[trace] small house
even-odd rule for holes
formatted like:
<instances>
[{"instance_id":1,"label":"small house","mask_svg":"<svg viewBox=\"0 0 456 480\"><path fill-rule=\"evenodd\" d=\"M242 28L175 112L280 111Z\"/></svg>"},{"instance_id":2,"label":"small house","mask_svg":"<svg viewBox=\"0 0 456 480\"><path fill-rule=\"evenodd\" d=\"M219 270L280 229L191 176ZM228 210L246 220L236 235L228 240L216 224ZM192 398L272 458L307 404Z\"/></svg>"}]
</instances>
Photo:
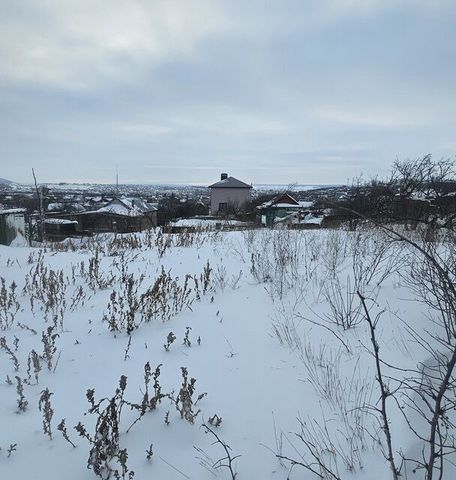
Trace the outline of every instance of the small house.
<instances>
[{"instance_id":1,"label":"small house","mask_svg":"<svg viewBox=\"0 0 456 480\"><path fill-rule=\"evenodd\" d=\"M157 226L157 208L140 198L134 197L122 197L113 199L104 206L96 210L79 213L71 216L73 220L77 220L77 231L80 233L88 233L111 232L125 233L145 230Z\"/></svg>"},{"instance_id":2,"label":"small house","mask_svg":"<svg viewBox=\"0 0 456 480\"><path fill-rule=\"evenodd\" d=\"M313 204L312 202L298 201L289 194L288 193L278 195L269 201L262 204L257 207L257 215L259 218L261 224L267 226L271 226L277 223L284 222L287 218L292 217L299 219L299 217L303 217L308 214L310 208Z\"/></svg>"},{"instance_id":3,"label":"small house","mask_svg":"<svg viewBox=\"0 0 456 480\"><path fill-rule=\"evenodd\" d=\"M23 245L26 241L27 235L27 226L26 209L16 208L14 209L6 209L0 210L0 244L9 246L18 242Z\"/></svg>"},{"instance_id":4,"label":"small house","mask_svg":"<svg viewBox=\"0 0 456 480\"><path fill-rule=\"evenodd\" d=\"M222 172L220 181L217 182L209 186L210 192L210 215L220 215L234 213L241 207L251 201L251 194L252 186Z\"/></svg>"}]
</instances>

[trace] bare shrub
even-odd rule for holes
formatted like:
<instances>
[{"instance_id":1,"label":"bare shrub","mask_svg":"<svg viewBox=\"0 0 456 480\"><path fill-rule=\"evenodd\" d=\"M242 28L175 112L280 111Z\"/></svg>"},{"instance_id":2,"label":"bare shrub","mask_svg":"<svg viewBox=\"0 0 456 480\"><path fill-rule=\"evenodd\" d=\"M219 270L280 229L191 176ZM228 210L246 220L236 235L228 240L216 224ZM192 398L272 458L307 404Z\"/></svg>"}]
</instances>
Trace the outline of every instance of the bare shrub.
<instances>
[{"instance_id":1,"label":"bare shrub","mask_svg":"<svg viewBox=\"0 0 456 480\"><path fill-rule=\"evenodd\" d=\"M17 413L22 413L26 411L28 407L28 402L25 397L24 393L24 389L23 385L22 380L19 376L15 376L17 384L16 387L17 397Z\"/></svg>"},{"instance_id":2,"label":"bare shrub","mask_svg":"<svg viewBox=\"0 0 456 480\"><path fill-rule=\"evenodd\" d=\"M47 387L46 389L42 391L39 400L39 410L43 415L43 431L45 435L48 435L49 439L52 440L52 432L51 423L54 412L51 404L50 399L53 394Z\"/></svg>"},{"instance_id":3,"label":"bare shrub","mask_svg":"<svg viewBox=\"0 0 456 480\"><path fill-rule=\"evenodd\" d=\"M52 371L54 363L54 356L57 350L56 341L59 336L59 334L55 332L55 326L49 326L46 330L42 332L42 336L41 340L43 345L43 354L42 356L46 363L49 371Z\"/></svg>"},{"instance_id":4,"label":"bare shrub","mask_svg":"<svg viewBox=\"0 0 456 480\"><path fill-rule=\"evenodd\" d=\"M90 435L83 424L80 421L75 428L79 435L87 440L91 446L87 463L87 467L92 470L99 478L106 480L112 475L116 478L133 478L134 472L129 471L126 463L128 456L126 450L122 450L119 443L120 435L119 429L122 409L124 405L123 397L127 383L127 377L121 376L118 387L113 397L109 398L103 398L97 402L95 399L93 390L88 390L86 395L90 405L88 413L97 415L94 435Z\"/></svg>"},{"instance_id":5,"label":"bare shrub","mask_svg":"<svg viewBox=\"0 0 456 480\"><path fill-rule=\"evenodd\" d=\"M223 440L220 437L213 429L206 424L201 425L204 429L206 434L211 434L215 440L213 445L220 445L223 451L224 456L214 461L208 454L198 447L194 447L200 456L196 457L199 461L201 466L216 476L218 470L224 469L228 470L231 480L236 480L237 474L235 467L235 460L242 455L233 455L231 447Z\"/></svg>"},{"instance_id":6,"label":"bare shrub","mask_svg":"<svg viewBox=\"0 0 456 480\"><path fill-rule=\"evenodd\" d=\"M195 390L196 379L192 378L188 381L188 372L185 367L181 367L182 377L182 384L177 397L176 396L175 403L176 407L182 418L193 424L200 411L199 408L196 412L194 408L199 401L207 395L207 393L201 393L195 400L193 397Z\"/></svg>"},{"instance_id":7,"label":"bare shrub","mask_svg":"<svg viewBox=\"0 0 456 480\"><path fill-rule=\"evenodd\" d=\"M17 286L14 280L7 288L5 280L3 277L0 277L0 330L6 330L10 328L13 324L17 313L20 307L20 305L17 299L17 293L16 295Z\"/></svg>"},{"instance_id":8,"label":"bare shrub","mask_svg":"<svg viewBox=\"0 0 456 480\"><path fill-rule=\"evenodd\" d=\"M33 371L35 380L35 384L38 384L39 377L39 373L40 373L42 369L41 366L40 358L36 351L32 350L29 354L27 361L27 382L30 386L31 385L31 381L32 369L33 367Z\"/></svg>"},{"instance_id":9,"label":"bare shrub","mask_svg":"<svg viewBox=\"0 0 456 480\"><path fill-rule=\"evenodd\" d=\"M333 323L344 330L347 330L355 327L361 323L363 319L361 312L361 307L357 297L356 292L352 291L351 278L347 275L346 283L342 284L338 275L325 283L322 293L323 297L330 309L330 313L319 317L328 323Z\"/></svg>"},{"instance_id":10,"label":"bare shrub","mask_svg":"<svg viewBox=\"0 0 456 480\"><path fill-rule=\"evenodd\" d=\"M0 337L0 348L4 350L9 356L13 364L15 372L19 371L19 365L20 367L19 361L15 353L8 345L5 337Z\"/></svg>"},{"instance_id":11,"label":"bare shrub","mask_svg":"<svg viewBox=\"0 0 456 480\"><path fill-rule=\"evenodd\" d=\"M44 258L42 255L35 265L25 277L25 284L23 290L23 294L28 294L30 299L31 312L35 313L36 303L40 305L40 310L44 312L45 321L52 320L54 326L63 329L63 321L66 308L66 292L69 282L68 278L64 276L63 270L52 270L44 265Z\"/></svg>"}]
</instances>

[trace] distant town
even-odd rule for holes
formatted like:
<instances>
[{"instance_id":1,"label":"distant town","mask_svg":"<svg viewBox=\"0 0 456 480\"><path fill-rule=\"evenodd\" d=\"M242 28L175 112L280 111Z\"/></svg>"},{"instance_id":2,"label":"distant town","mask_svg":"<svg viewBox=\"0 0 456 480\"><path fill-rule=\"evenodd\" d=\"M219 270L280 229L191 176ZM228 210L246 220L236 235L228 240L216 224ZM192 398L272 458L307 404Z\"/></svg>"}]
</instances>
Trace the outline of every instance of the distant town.
<instances>
[{"instance_id":1,"label":"distant town","mask_svg":"<svg viewBox=\"0 0 456 480\"><path fill-rule=\"evenodd\" d=\"M323 198L346 195L347 187L322 185L252 185L222 172L217 182L209 186L182 185L96 184L49 183L43 184L21 184L0 178L0 222L4 221L0 243L9 244L20 234L27 240L62 240L69 237L111 232L123 233L139 231L158 226L174 232L191 229L211 228L226 229L241 229L246 227L286 223L308 228L318 228L329 213L328 209L319 208L319 201ZM6 232L6 219L8 215L10 233Z\"/></svg>"},{"instance_id":2,"label":"distant town","mask_svg":"<svg viewBox=\"0 0 456 480\"><path fill-rule=\"evenodd\" d=\"M9 245L48 241L56 241L105 233L133 233L159 227L166 233L175 233L202 230L242 230L256 228L315 229L346 227L352 231L365 218L384 223L401 223L414 229L419 223L428 225L431 230L440 225L452 226L456 215L456 183L453 177L453 162L449 160L434 160L430 154L414 160L396 161L392 167L391 176L385 180L355 181L351 185L325 186L291 184L286 186L253 184L224 172L209 186L174 185L38 184L23 185L4 180L0 185L0 244Z\"/></svg>"}]
</instances>

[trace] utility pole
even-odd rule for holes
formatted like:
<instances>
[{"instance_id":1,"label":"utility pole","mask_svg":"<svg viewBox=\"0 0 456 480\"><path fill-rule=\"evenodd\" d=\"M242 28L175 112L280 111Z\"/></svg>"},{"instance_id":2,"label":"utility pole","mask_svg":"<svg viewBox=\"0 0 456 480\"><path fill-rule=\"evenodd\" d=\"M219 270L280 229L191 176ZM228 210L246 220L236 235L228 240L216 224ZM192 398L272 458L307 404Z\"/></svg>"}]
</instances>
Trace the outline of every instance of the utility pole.
<instances>
[{"instance_id":1,"label":"utility pole","mask_svg":"<svg viewBox=\"0 0 456 480\"><path fill-rule=\"evenodd\" d=\"M118 171L118 167L116 164L116 196L118 199L119 195L119 186Z\"/></svg>"},{"instance_id":2,"label":"utility pole","mask_svg":"<svg viewBox=\"0 0 456 480\"><path fill-rule=\"evenodd\" d=\"M39 240L42 241L44 240L45 234L44 211L43 208L43 191L41 188L41 193L38 187L35 173L33 167L32 169L32 173L34 180L38 203L38 207L40 219L39 232Z\"/></svg>"}]
</instances>

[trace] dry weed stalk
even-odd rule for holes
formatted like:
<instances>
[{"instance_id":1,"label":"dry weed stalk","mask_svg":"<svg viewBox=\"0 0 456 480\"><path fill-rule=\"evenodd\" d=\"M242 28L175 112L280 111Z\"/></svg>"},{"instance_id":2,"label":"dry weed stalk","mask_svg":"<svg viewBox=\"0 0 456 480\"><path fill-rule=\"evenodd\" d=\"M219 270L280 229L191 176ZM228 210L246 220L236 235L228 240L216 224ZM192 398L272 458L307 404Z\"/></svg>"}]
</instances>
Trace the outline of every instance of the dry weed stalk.
<instances>
[{"instance_id":1,"label":"dry weed stalk","mask_svg":"<svg viewBox=\"0 0 456 480\"><path fill-rule=\"evenodd\" d=\"M4 277L0 277L0 330L6 330L10 328L13 324L17 313L19 311L20 305L17 299L16 291L17 287L16 283L13 281L7 289L6 284Z\"/></svg>"},{"instance_id":2,"label":"dry weed stalk","mask_svg":"<svg viewBox=\"0 0 456 480\"><path fill-rule=\"evenodd\" d=\"M57 349L56 344L56 340L59 336L59 334L55 333L55 326L49 326L46 331L43 331L41 340L43 345L43 354L42 356L46 363L49 371L52 371L53 367L54 354L56 353Z\"/></svg>"},{"instance_id":3,"label":"dry weed stalk","mask_svg":"<svg viewBox=\"0 0 456 480\"><path fill-rule=\"evenodd\" d=\"M17 413L22 413L26 411L28 406L28 402L25 397L24 394L24 389L23 385L22 380L19 376L15 376L17 384L16 387L17 397L18 395L17 402Z\"/></svg>"},{"instance_id":4,"label":"dry weed stalk","mask_svg":"<svg viewBox=\"0 0 456 480\"><path fill-rule=\"evenodd\" d=\"M12 349L7 345L6 338L4 337L0 337L0 348L4 350L9 356L14 366L15 372L19 371L19 367L20 365L17 357Z\"/></svg>"},{"instance_id":5,"label":"dry weed stalk","mask_svg":"<svg viewBox=\"0 0 456 480\"><path fill-rule=\"evenodd\" d=\"M217 444L221 446L224 452L224 456L213 462L208 455L204 454L201 449L197 450L201 453L203 453L203 457L199 457L200 463L202 466L210 471L226 468L228 471L232 480L236 480L237 474L234 463L236 459L241 457L241 455L232 455L231 451L232 451L231 447L223 440L219 436L216 432L207 425L203 424L202 426L205 430L205 434L210 433L215 439L213 445Z\"/></svg>"},{"instance_id":6,"label":"dry weed stalk","mask_svg":"<svg viewBox=\"0 0 456 480\"><path fill-rule=\"evenodd\" d=\"M58 423L57 430L61 432L64 439L74 448L76 448L76 446L71 440L68 435L67 428L66 429L65 419L62 419L60 423L59 424Z\"/></svg>"},{"instance_id":7,"label":"dry weed stalk","mask_svg":"<svg viewBox=\"0 0 456 480\"><path fill-rule=\"evenodd\" d=\"M195 391L196 378L192 378L188 382L188 373L187 368L181 366L182 380L182 384L175 402L176 407L182 418L193 424L200 411L201 410L194 411L194 408L199 401L207 395L207 393L203 393L198 396L196 400L193 399L193 395Z\"/></svg>"},{"instance_id":8,"label":"dry weed stalk","mask_svg":"<svg viewBox=\"0 0 456 480\"><path fill-rule=\"evenodd\" d=\"M49 439L52 440L52 435L51 422L54 412L51 404L50 399L53 394L47 387L41 393L39 400L39 411L43 413L43 431L45 435L48 435Z\"/></svg>"}]
</instances>

